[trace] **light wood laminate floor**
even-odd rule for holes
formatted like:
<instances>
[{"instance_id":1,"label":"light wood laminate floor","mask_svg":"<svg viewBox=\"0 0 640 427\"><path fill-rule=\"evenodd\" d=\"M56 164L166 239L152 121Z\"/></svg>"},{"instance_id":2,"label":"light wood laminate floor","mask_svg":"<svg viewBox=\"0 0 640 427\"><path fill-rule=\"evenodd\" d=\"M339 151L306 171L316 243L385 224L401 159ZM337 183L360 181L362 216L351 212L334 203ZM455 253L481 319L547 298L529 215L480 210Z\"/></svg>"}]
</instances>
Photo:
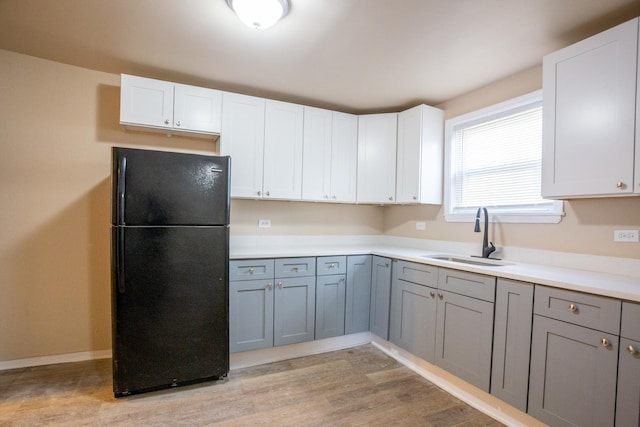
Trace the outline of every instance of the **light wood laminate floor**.
<instances>
[{"instance_id":1,"label":"light wood laminate floor","mask_svg":"<svg viewBox=\"0 0 640 427\"><path fill-rule=\"evenodd\" d=\"M242 426L497 426L501 424L446 393L372 346L364 346L231 371L228 379L117 399L113 398L110 359L0 371L0 426L31 426L44 425L67 426L203 426L211 425Z\"/></svg>"}]
</instances>

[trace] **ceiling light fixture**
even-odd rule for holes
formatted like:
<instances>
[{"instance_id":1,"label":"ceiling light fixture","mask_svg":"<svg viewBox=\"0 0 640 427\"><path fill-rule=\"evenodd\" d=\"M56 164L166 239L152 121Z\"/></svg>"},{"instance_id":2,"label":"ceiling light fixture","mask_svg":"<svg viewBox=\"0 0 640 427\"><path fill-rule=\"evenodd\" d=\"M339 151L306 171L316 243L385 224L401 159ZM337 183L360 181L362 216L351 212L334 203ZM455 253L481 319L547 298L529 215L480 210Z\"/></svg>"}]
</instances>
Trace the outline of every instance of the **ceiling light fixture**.
<instances>
[{"instance_id":1,"label":"ceiling light fixture","mask_svg":"<svg viewBox=\"0 0 640 427\"><path fill-rule=\"evenodd\" d=\"M287 14L289 10L289 0L226 0L230 8L236 13L240 20L248 26L255 29L265 29L272 26Z\"/></svg>"}]
</instances>

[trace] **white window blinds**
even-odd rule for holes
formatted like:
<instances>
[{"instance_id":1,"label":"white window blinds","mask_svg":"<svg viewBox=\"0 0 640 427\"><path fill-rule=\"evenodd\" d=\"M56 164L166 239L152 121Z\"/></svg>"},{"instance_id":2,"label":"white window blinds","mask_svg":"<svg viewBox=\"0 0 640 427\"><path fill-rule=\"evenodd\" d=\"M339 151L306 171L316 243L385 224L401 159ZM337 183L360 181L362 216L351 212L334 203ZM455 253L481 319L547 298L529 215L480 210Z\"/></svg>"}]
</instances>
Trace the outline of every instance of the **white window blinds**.
<instances>
[{"instance_id":1,"label":"white window blinds","mask_svg":"<svg viewBox=\"0 0 640 427\"><path fill-rule=\"evenodd\" d=\"M525 100L519 99L448 121L449 162L450 168L447 215L468 214L481 206L489 208L495 213L520 215L533 213L540 214L558 214L558 202L541 199L541 154L542 132L542 97L538 96L529 96ZM560 215L562 209L560 201Z\"/></svg>"}]
</instances>

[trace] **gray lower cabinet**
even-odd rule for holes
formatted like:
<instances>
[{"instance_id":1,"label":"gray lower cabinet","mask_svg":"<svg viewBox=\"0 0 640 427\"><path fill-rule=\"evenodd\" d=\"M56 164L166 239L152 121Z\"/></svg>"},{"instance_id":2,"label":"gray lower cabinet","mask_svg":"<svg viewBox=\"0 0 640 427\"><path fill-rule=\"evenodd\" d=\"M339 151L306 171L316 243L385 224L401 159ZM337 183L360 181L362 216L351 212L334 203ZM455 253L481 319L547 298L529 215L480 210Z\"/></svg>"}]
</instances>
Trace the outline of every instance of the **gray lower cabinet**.
<instances>
[{"instance_id":1,"label":"gray lower cabinet","mask_svg":"<svg viewBox=\"0 0 640 427\"><path fill-rule=\"evenodd\" d=\"M535 314L533 328L528 413L551 426L614 426L618 349L619 336L576 325Z\"/></svg>"},{"instance_id":2,"label":"gray lower cabinet","mask_svg":"<svg viewBox=\"0 0 640 427\"><path fill-rule=\"evenodd\" d=\"M344 335L345 323L345 299L346 277L343 273L338 275L331 275L317 276L316 285L315 338L320 339Z\"/></svg>"},{"instance_id":3,"label":"gray lower cabinet","mask_svg":"<svg viewBox=\"0 0 640 427\"><path fill-rule=\"evenodd\" d=\"M620 343L619 356L616 412L616 426L620 427L625 426L640 426L640 311L640 304L624 302L622 308L621 339Z\"/></svg>"},{"instance_id":4,"label":"gray lower cabinet","mask_svg":"<svg viewBox=\"0 0 640 427\"><path fill-rule=\"evenodd\" d=\"M346 284L345 313L345 334L351 334L369 331L371 292L372 255L354 255L347 257Z\"/></svg>"},{"instance_id":5,"label":"gray lower cabinet","mask_svg":"<svg viewBox=\"0 0 640 427\"><path fill-rule=\"evenodd\" d=\"M491 382L491 394L526 413L527 405L533 311L534 285L532 284L498 278L496 288L495 311Z\"/></svg>"},{"instance_id":6,"label":"gray lower cabinet","mask_svg":"<svg viewBox=\"0 0 640 427\"><path fill-rule=\"evenodd\" d=\"M389 338L389 324L391 281L391 259L378 256L373 256L372 261L370 320L370 331L376 335L386 340Z\"/></svg>"},{"instance_id":7,"label":"gray lower cabinet","mask_svg":"<svg viewBox=\"0 0 640 427\"><path fill-rule=\"evenodd\" d=\"M487 392L490 386L491 362L493 329L494 303L446 291L439 289L438 294L435 364Z\"/></svg>"},{"instance_id":8,"label":"gray lower cabinet","mask_svg":"<svg viewBox=\"0 0 640 427\"><path fill-rule=\"evenodd\" d=\"M402 261L394 261L393 270L391 305L391 312L390 341L402 348L434 364L435 351L437 274L437 268L430 266Z\"/></svg>"},{"instance_id":9,"label":"gray lower cabinet","mask_svg":"<svg viewBox=\"0 0 640 427\"><path fill-rule=\"evenodd\" d=\"M315 332L315 299L316 295L315 284L315 268L312 276L279 278L275 279L273 331L274 329L274 346L285 345L314 340Z\"/></svg>"},{"instance_id":10,"label":"gray lower cabinet","mask_svg":"<svg viewBox=\"0 0 640 427\"><path fill-rule=\"evenodd\" d=\"M273 320L274 300L273 279L258 280L238 281L230 282L229 303L230 320L229 318L230 348L230 353L273 347Z\"/></svg>"}]
</instances>

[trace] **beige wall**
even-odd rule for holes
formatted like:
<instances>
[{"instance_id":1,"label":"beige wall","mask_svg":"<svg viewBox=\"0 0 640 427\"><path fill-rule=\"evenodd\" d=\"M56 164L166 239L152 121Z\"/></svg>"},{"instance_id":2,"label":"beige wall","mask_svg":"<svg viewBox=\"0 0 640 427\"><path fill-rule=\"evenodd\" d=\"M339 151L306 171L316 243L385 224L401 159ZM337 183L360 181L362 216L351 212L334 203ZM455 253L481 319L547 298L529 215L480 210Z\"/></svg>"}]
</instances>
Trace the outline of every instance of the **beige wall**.
<instances>
[{"instance_id":1,"label":"beige wall","mask_svg":"<svg viewBox=\"0 0 640 427\"><path fill-rule=\"evenodd\" d=\"M110 149L113 145L210 153L215 153L216 145L206 140L127 132L119 126L119 76L70 66L0 50L0 115L3 119L0 136L0 361L111 348L110 319ZM232 205L232 234L326 234L380 234L382 230L382 208L366 206L347 206L276 202L234 201ZM273 228L257 230L257 218L271 218Z\"/></svg>"},{"instance_id":2,"label":"beige wall","mask_svg":"<svg viewBox=\"0 0 640 427\"><path fill-rule=\"evenodd\" d=\"M110 263L109 240L110 202L110 149L113 145L212 153L216 151L215 145L205 140L126 132L118 125L119 106L119 76L65 65L0 50L0 116L4 118L0 131L0 327L0 361L110 348ZM381 234L459 241L479 241L470 224L451 224L443 221L441 208L437 206L410 206L388 207L235 200L232 204L232 235ZM640 198L633 199L584 200L567 203L567 217L559 225L502 225L494 227L496 244L640 258L640 244L612 244L612 230L616 228L640 228ZM533 69L447 104L448 116L460 114L540 87L540 69ZM272 229L257 229L257 221L262 218L272 219ZM428 222L424 232L415 231L415 220Z\"/></svg>"},{"instance_id":3,"label":"beige wall","mask_svg":"<svg viewBox=\"0 0 640 427\"><path fill-rule=\"evenodd\" d=\"M629 198L585 199L564 202L566 215L559 224L490 224L491 239L496 245L631 258L640 258L640 243L613 243L613 231L617 229L640 229L640 197ZM473 223L452 223L444 221L443 206L424 206L400 206L384 208L384 233L390 235L428 239L481 243L481 236L473 232ZM450 118L540 89L542 85L542 67L538 66L437 106L446 110L445 118ZM426 221L426 230L418 232L415 228L415 221Z\"/></svg>"}]
</instances>

